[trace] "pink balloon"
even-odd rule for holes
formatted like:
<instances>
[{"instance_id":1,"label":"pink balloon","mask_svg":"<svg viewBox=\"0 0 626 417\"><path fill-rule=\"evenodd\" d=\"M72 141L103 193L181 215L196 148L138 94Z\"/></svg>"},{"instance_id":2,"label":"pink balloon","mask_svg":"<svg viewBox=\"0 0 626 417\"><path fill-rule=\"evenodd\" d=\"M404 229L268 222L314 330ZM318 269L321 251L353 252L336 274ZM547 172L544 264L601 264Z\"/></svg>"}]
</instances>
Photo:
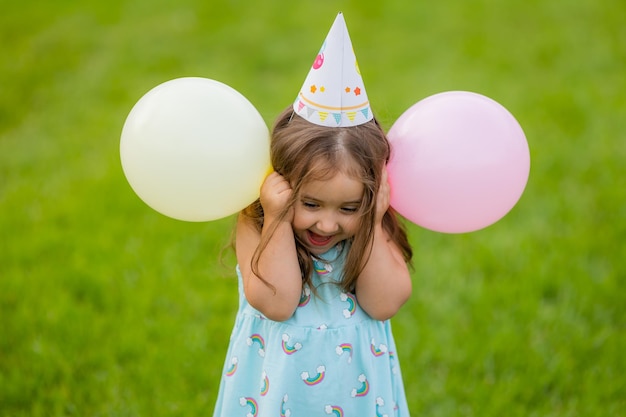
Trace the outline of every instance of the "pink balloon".
<instances>
[{"instance_id":1,"label":"pink balloon","mask_svg":"<svg viewBox=\"0 0 626 417\"><path fill-rule=\"evenodd\" d=\"M434 95L420 101L408 109L394 124L388 134L392 149L392 155L387 168L391 187L391 206L407 219L420 226L434 231L448 233L463 233L482 229L496 222L509 212L521 197L529 176L530 160L528 144L522 129L513 116L502 105L487 97L472 92L452 91Z\"/></svg>"}]
</instances>

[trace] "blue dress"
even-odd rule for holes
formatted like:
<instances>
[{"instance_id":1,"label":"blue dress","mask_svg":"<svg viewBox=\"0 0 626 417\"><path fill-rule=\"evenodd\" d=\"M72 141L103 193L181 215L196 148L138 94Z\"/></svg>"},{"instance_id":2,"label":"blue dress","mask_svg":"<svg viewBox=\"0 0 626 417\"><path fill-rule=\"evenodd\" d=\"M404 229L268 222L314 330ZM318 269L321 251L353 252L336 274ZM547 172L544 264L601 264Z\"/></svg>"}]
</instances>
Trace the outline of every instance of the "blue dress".
<instances>
[{"instance_id":1,"label":"blue dress","mask_svg":"<svg viewBox=\"0 0 626 417\"><path fill-rule=\"evenodd\" d=\"M312 281L318 295L305 286L299 305L292 317L282 323L270 320L248 304L244 295L241 273L238 266L240 303L225 362L214 417L312 417L316 416L347 417L377 416L402 417L409 416L396 349L389 321L380 322L371 318L360 307L354 295L343 292L338 285L345 258L344 245L340 244L321 256L322 261L315 260Z\"/></svg>"}]
</instances>

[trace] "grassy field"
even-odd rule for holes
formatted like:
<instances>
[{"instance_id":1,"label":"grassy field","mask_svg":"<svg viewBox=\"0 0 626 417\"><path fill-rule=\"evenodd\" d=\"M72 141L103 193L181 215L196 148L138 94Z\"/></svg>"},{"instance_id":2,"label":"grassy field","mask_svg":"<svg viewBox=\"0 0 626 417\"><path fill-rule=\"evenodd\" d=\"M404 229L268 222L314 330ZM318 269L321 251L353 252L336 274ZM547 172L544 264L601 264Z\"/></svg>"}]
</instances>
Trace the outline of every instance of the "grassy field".
<instances>
[{"instance_id":1,"label":"grassy field","mask_svg":"<svg viewBox=\"0 0 626 417\"><path fill-rule=\"evenodd\" d=\"M144 205L127 185L119 161L119 136L127 113L143 94L161 82L184 76L212 77L237 89L252 101L269 124L294 97L338 10L344 12L374 110L386 128L415 101L441 91L468 90L487 95L507 107L524 127L531 150L531 174L525 194L512 212L497 224L472 234L445 235L410 226L415 251L414 296L393 321L411 411L414 416L626 416L626 231L626 4L621 0L344 1L292 2L113 0L105 2L28 0L2 3L0 19L0 416L211 416L236 306L233 253L219 254L229 243L233 218L207 223L185 223L164 217Z\"/></svg>"}]
</instances>

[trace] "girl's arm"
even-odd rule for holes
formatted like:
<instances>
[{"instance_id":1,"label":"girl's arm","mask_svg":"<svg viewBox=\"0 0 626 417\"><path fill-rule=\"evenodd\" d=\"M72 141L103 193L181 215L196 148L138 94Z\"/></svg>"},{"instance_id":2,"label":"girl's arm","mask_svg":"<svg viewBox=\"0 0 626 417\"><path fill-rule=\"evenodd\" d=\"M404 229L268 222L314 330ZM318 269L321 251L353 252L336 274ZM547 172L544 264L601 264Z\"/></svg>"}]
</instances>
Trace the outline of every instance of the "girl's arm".
<instances>
[{"instance_id":1,"label":"girl's arm","mask_svg":"<svg viewBox=\"0 0 626 417\"><path fill-rule=\"evenodd\" d=\"M269 319L276 321L284 321L291 317L296 309L302 293L302 281L300 269L298 262L294 235L292 227L293 209L273 228L279 214L288 202L292 191L290 185L283 177L276 173L272 173L266 179L261 189L261 204L264 210L264 225L260 233L249 220L240 214L237 224L236 233L236 253L243 280L244 293L249 304ZM263 238L272 233L261 253L258 264L258 271L265 283L253 272L251 264L253 256Z\"/></svg>"},{"instance_id":2,"label":"girl's arm","mask_svg":"<svg viewBox=\"0 0 626 417\"><path fill-rule=\"evenodd\" d=\"M382 182L378 192L376 221L371 254L356 283L356 296L361 307L373 318L379 320L387 320L396 314L399 309L410 297L412 290L412 285L409 271L400 249L391 239L382 226L382 218L389 206L389 186L385 169Z\"/></svg>"}]
</instances>

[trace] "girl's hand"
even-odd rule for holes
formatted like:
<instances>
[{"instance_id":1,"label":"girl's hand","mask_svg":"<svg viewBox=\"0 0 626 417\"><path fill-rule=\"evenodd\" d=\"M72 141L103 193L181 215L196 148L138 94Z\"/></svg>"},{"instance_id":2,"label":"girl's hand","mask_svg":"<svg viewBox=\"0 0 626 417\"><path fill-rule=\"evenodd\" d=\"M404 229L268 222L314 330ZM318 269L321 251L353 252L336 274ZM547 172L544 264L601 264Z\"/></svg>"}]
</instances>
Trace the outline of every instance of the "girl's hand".
<instances>
[{"instance_id":1,"label":"girl's hand","mask_svg":"<svg viewBox=\"0 0 626 417\"><path fill-rule=\"evenodd\" d=\"M285 180L283 176L275 172L273 172L267 176L261 188L260 195L260 201L264 211L264 216L267 218L277 218L289 203L292 193L292 189L289 183ZM291 222L293 217L293 209L291 207L284 220Z\"/></svg>"},{"instance_id":2,"label":"girl's hand","mask_svg":"<svg viewBox=\"0 0 626 417\"><path fill-rule=\"evenodd\" d=\"M382 171L382 177L380 186L377 194L376 211L376 224L381 224L384 215L388 209L390 204L390 187L388 181L388 175L387 170L385 165Z\"/></svg>"}]
</instances>

